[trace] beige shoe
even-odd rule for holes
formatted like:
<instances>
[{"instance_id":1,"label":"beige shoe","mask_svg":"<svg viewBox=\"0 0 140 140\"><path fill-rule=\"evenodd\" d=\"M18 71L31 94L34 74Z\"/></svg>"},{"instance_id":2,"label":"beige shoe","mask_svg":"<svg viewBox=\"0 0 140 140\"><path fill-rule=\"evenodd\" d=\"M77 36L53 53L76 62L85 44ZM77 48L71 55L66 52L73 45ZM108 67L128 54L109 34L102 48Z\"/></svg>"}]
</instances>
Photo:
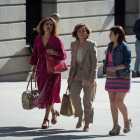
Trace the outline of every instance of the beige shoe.
<instances>
[{"instance_id":1,"label":"beige shoe","mask_svg":"<svg viewBox=\"0 0 140 140\"><path fill-rule=\"evenodd\" d=\"M82 120L79 124L79 120L76 126L76 129L80 128L82 126L82 122L84 122L84 118L82 118Z\"/></svg>"},{"instance_id":2,"label":"beige shoe","mask_svg":"<svg viewBox=\"0 0 140 140\"><path fill-rule=\"evenodd\" d=\"M119 135L121 127L122 126L117 125L113 125L118 127L116 128L118 129L109 131L109 135Z\"/></svg>"},{"instance_id":3,"label":"beige shoe","mask_svg":"<svg viewBox=\"0 0 140 140\"><path fill-rule=\"evenodd\" d=\"M130 120L124 122L129 123L129 127L125 128L124 128L123 132L126 133L128 133L131 129L133 127L131 117Z\"/></svg>"},{"instance_id":4,"label":"beige shoe","mask_svg":"<svg viewBox=\"0 0 140 140\"><path fill-rule=\"evenodd\" d=\"M77 123L76 128L77 129L81 127L82 125L82 121L81 123Z\"/></svg>"},{"instance_id":5,"label":"beige shoe","mask_svg":"<svg viewBox=\"0 0 140 140\"><path fill-rule=\"evenodd\" d=\"M89 131L89 127L85 128L84 126L83 130L84 132L88 132Z\"/></svg>"},{"instance_id":6,"label":"beige shoe","mask_svg":"<svg viewBox=\"0 0 140 140\"><path fill-rule=\"evenodd\" d=\"M83 129L84 132L88 132L89 131L89 127L90 123L85 123L85 125Z\"/></svg>"}]
</instances>

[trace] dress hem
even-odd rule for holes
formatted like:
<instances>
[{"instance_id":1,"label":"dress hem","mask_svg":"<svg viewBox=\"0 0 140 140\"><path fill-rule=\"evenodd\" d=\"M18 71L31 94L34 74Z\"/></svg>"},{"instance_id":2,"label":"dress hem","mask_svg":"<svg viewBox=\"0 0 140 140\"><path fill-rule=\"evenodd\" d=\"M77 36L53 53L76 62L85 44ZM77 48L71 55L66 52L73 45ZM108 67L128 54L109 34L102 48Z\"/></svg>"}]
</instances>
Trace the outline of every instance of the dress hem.
<instances>
[{"instance_id":1,"label":"dress hem","mask_svg":"<svg viewBox=\"0 0 140 140\"><path fill-rule=\"evenodd\" d=\"M120 89L121 90L117 89L119 90L115 89L109 89L105 88L106 91L115 92L130 92L130 90L126 90Z\"/></svg>"}]
</instances>

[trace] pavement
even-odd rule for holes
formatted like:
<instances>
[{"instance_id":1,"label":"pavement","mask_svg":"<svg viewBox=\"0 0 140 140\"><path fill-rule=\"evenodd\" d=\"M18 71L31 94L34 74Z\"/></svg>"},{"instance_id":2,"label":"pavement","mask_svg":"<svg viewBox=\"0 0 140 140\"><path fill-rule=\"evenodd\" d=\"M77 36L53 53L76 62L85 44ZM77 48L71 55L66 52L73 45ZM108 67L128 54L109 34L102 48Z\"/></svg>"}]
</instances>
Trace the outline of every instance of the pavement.
<instances>
[{"instance_id":1,"label":"pavement","mask_svg":"<svg viewBox=\"0 0 140 140\"><path fill-rule=\"evenodd\" d=\"M53 125L50 122L50 127L46 130L41 130L41 126L44 116L45 110L40 109L36 108L31 110L26 110L22 109L21 98L22 92L26 90L27 82L1 82L0 85L0 140L84 140L82 139L89 140L140 140L140 78L133 78L132 83L131 92L127 94L126 99L125 97L125 102L127 106L129 115L132 119L133 126L131 131L125 135L123 132L123 119L121 113L119 113L119 123L121 126L121 131L119 136L111 136L107 134L112 128L113 124L110 109L110 105L109 101L108 94L104 89L105 82L105 78L99 78L98 81L96 97L94 103L94 122L90 126L90 132L84 132L82 131L84 124L81 128L77 129L75 127L78 119L73 116L69 117L62 116L58 117L58 121L57 124ZM65 79L62 79L61 84L61 97L66 92L67 83ZM59 110L60 108L60 104L55 104L55 108ZM80 96L82 97L83 92ZM50 117L51 120L51 114Z\"/></svg>"}]
</instances>

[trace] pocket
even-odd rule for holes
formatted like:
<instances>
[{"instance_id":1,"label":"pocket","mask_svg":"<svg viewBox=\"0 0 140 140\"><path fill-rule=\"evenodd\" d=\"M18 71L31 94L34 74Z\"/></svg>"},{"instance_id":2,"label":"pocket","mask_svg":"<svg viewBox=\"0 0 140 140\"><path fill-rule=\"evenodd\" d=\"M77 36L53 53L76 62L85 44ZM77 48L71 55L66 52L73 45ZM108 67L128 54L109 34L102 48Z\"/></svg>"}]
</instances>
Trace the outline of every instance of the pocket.
<instances>
[{"instance_id":1,"label":"pocket","mask_svg":"<svg viewBox=\"0 0 140 140\"><path fill-rule=\"evenodd\" d=\"M120 50L116 51L116 57L118 62L121 63L122 63L123 59L123 50Z\"/></svg>"}]
</instances>

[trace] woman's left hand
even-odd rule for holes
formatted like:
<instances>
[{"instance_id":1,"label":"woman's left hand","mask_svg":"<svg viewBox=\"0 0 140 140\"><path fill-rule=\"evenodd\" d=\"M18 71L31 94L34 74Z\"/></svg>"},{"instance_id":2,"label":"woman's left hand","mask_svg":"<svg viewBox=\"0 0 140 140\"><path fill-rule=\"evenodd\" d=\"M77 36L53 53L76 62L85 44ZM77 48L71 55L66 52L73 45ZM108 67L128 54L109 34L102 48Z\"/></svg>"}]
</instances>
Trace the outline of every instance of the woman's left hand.
<instances>
[{"instance_id":1,"label":"woman's left hand","mask_svg":"<svg viewBox=\"0 0 140 140\"><path fill-rule=\"evenodd\" d=\"M105 56L107 54L107 50L105 50L104 52Z\"/></svg>"},{"instance_id":2,"label":"woman's left hand","mask_svg":"<svg viewBox=\"0 0 140 140\"><path fill-rule=\"evenodd\" d=\"M95 78L94 77L90 77L89 80L90 86L94 85L95 81Z\"/></svg>"},{"instance_id":3,"label":"woman's left hand","mask_svg":"<svg viewBox=\"0 0 140 140\"><path fill-rule=\"evenodd\" d=\"M109 67L109 69L115 72L117 69L116 67Z\"/></svg>"},{"instance_id":4,"label":"woman's left hand","mask_svg":"<svg viewBox=\"0 0 140 140\"><path fill-rule=\"evenodd\" d=\"M57 52L52 49L49 49L45 52L49 55L57 55Z\"/></svg>"}]
</instances>

